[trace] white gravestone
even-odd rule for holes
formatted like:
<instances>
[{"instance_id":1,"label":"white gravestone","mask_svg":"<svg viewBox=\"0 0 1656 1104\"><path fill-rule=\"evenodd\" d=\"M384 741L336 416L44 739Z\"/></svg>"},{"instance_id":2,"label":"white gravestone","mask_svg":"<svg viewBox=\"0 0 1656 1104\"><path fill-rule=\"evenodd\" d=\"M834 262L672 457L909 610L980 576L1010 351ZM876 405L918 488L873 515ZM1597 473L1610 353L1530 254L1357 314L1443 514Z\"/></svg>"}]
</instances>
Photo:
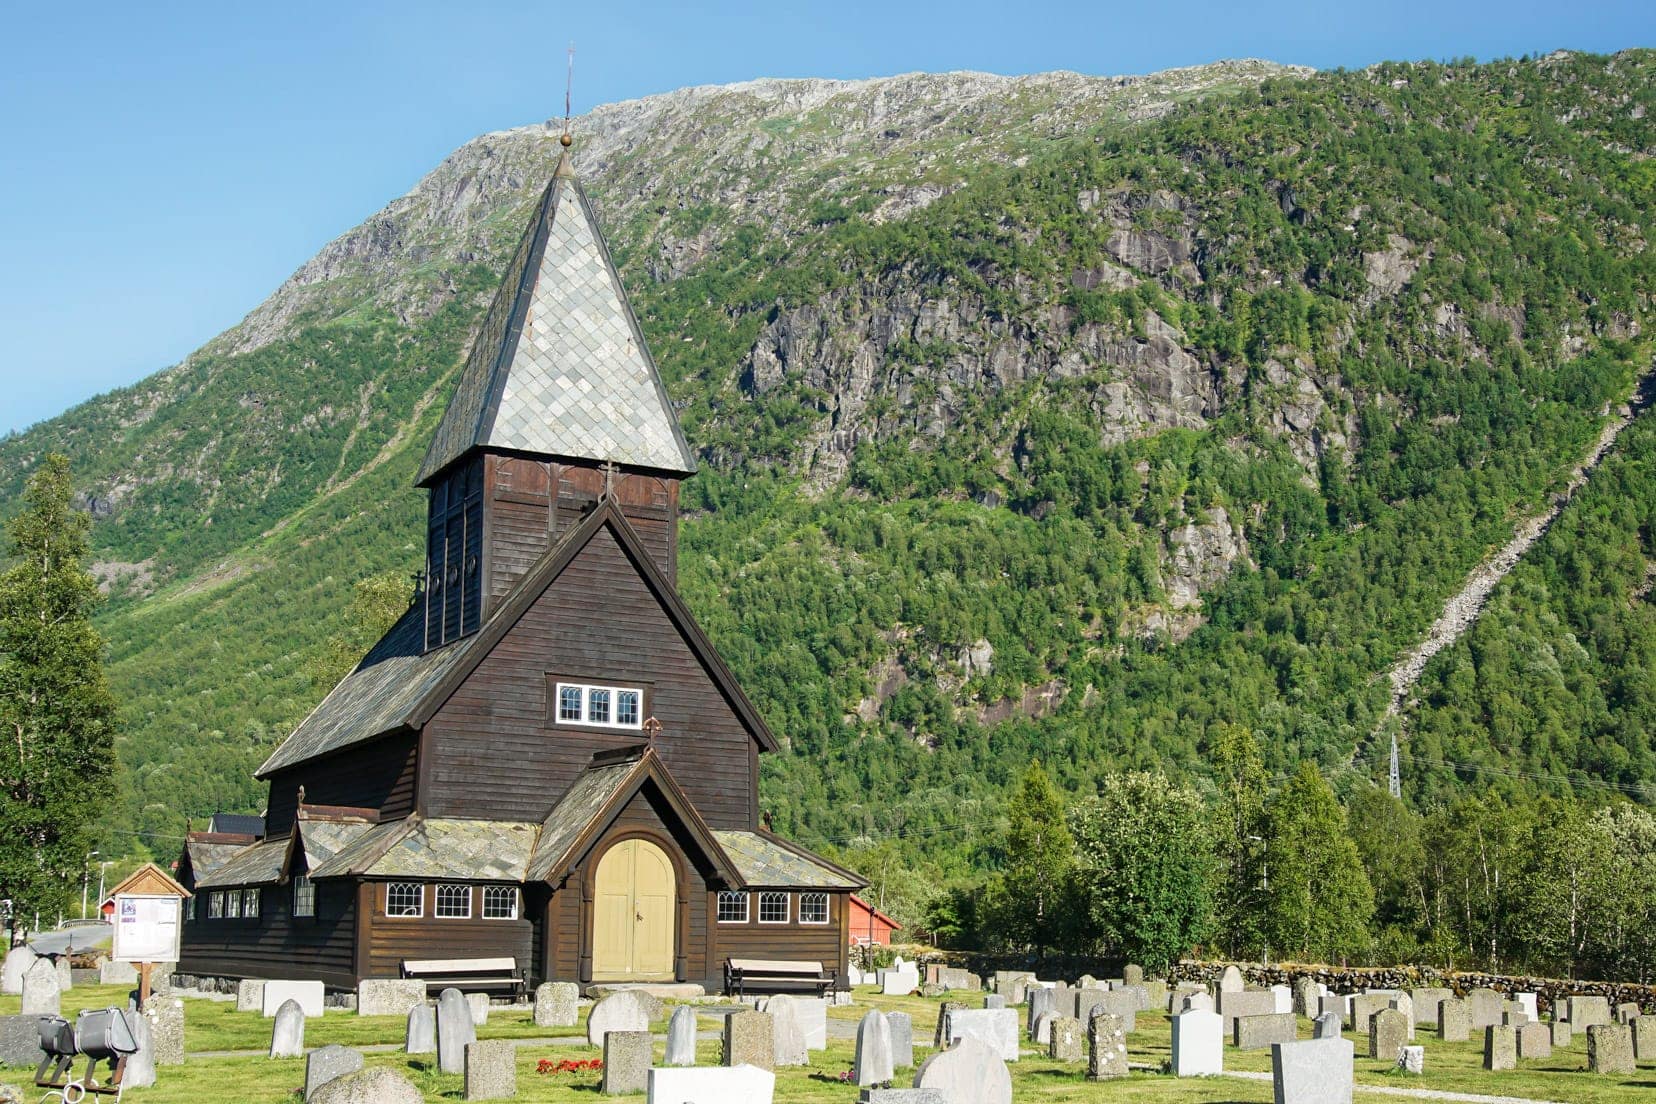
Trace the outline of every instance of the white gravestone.
<instances>
[{"instance_id":1,"label":"white gravestone","mask_svg":"<svg viewBox=\"0 0 1656 1104\"><path fill-rule=\"evenodd\" d=\"M1018 1061L1019 1047L1018 1014L1016 1009L988 1010L959 1009L952 1011L948 1019L950 1042L972 1039L985 1043L1002 1061Z\"/></svg>"},{"instance_id":2,"label":"white gravestone","mask_svg":"<svg viewBox=\"0 0 1656 1104\"><path fill-rule=\"evenodd\" d=\"M1278 1104L1352 1104L1354 1081L1354 1043L1345 1037L1272 1044L1274 1097Z\"/></svg>"},{"instance_id":3,"label":"white gravestone","mask_svg":"<svg viewBox=\"0 0 1656 1104\"><path fill-rule=\"evenodd\" d=\"M648 1073L647 1104L772 1104L775 1084L775 1074L748 1064L729 1067L672 1068L651 1068Z\"/></svg>"},{"instance_id":4,"label":"white gravestone","mask_svg":"<svg viewBox=\"0 0 1656 1104\"><path fill-rule=\"evenodd\" d=\"M307 1018L324 1015L324 987L322 981L282 980L266 980L261 997L263 1017L272 1018L286 1001L293 1000L299 1005Z\"/></svg>"},{"instance_id":5,"label":"white gravestone","mask_svg":"<svg viewBox=\"0 0 1656 1104\"><path fill-rule=\"evenodd\" d=\"M1216 1013L1199 1008L1182 1013L1172 1018L1172 1071L1175 1076L1182 1077L1217 1075L1223 1072L1223 1019Z\"/></svg>"},{"instance_id":6,"label":"white gravestone","mask_svg":"<svg viewBox=\"0 0 1656 1104\"><path fill-rule=\"evenodd\" d=\"M919 1067L914 1080L914 1088L935 1090L953 1104L1012 1104L1012 1080L1005 1064L992 1046L974 1038L967 1038L948 1049L933 1054Z\"/></svg>"}]
</instances>

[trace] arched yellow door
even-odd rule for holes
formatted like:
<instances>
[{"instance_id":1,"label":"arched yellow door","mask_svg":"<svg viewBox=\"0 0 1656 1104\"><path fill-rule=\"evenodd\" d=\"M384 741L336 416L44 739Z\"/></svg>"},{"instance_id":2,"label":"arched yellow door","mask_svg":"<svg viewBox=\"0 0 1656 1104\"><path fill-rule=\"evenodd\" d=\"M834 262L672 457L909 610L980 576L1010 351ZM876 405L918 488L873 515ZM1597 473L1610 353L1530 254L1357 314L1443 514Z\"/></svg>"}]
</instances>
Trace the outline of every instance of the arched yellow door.
<instances>
[{"instance_id":1,"label":"arched yellow door","mask_svg":"<svg viewBox=\"0 0 1656 1104\"><path fill-rule=\"evenodd\" d=\"M645 840L633 839L612 846L600 860L595 881L594 931L592 935L594 980L663 981L673 978L676 879L671 862L660 848Z\"/></svg>"}]
</instances>

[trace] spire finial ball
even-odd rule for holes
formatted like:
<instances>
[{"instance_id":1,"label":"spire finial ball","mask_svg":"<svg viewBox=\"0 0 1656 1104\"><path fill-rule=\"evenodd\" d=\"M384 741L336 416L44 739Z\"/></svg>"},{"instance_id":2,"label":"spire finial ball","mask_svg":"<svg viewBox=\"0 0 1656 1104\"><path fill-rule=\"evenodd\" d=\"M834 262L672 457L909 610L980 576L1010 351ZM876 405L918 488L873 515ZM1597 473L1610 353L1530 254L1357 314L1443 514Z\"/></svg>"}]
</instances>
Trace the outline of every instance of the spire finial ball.
<instances>
[{"instance_id":1,"label":"spire finial ball","mask_svg":"<svg viewBox=\"0 0 1656 1104\"><path fill-rule=\"evenodd\" d=\"M571 146L573 140L571 134L565 133L560 136L559 141L562 146L566 148Z\"/></svg>"}]
</instances>

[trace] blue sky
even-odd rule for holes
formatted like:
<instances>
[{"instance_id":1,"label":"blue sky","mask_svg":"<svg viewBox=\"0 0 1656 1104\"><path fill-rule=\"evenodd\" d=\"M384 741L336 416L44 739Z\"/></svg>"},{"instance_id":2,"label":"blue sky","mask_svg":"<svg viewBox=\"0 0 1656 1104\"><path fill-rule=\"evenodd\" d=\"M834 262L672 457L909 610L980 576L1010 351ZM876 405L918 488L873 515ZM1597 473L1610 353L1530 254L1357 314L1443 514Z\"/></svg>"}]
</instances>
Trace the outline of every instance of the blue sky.
<instances>
[{"instance_id":1,"label":"blue sky","mask_svg":"<svg viewBox=\"0 0 1656 1104\"><path fill-rule=\"evenodd\" d=\"M1599 51L1656 45L1656 3L1421 2L1109 3L1085 0L787 3L368 2L33 4L0 3L6 39L0 70L0 432L17 429L172 364L251 309L318 248L402 193L452 149L476 134L561 114L565 47L577 44L576 109L689 85L776 76L862 77L917 70L980 69L1008 74L1064 68L1095 74L1139 73L1245 55L1321 67L1358 67L1382 59L1519 56L1563 47Z\"/></svg>"}]
</instances>

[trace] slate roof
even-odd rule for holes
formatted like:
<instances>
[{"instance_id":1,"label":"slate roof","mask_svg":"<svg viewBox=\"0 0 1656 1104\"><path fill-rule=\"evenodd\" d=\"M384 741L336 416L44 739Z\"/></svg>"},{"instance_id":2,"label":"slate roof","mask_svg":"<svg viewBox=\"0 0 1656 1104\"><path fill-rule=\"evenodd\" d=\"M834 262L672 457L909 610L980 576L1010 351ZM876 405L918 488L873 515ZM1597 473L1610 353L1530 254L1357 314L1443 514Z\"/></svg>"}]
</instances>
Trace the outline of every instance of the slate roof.
<instances>
[{"instance_id":1,"label":"slate roof","mask_svg":"<svg viewBox=\"0 0 1656 1104\"><path fill-rule=\"evenodd\" d=\"M714 834L749 886L785 888L861 889L866 883L850 872L834 866L775 836L747 831L715 830Z\"/></svg>"},{"instance_id":2,"label":"slate roof","mask_svg":"<svg viewBox=\"0 0 1656 1104\"><path fill-rule=\"evenodd\" d=\"M305 870L312 874L357 839L376 826L362 821L338 821L301 819L295 826L305 858Z\"/></svg>"},{"instance_id":3,"label":"slate roof","mask_svg":"<svg viewBox=\"0 0 1656 1104\"><path fill-rule=\"evenodd\" d=\"M535 216L514 254L420 469L418 482L425 483L474 447L487 447L601 461L686 474L697 467L607 249L592 208L569 166L567 152L535 209Z\"/></svg>"},{"instance_id":4,"label":"slate roof","mask_svg":"<svg viewBox=\"0 0 1656 1104\"><path fill-rule=\"evenodd\" d=\"M580 776L551 811L543 824L528 867L528 878L543 881L567 859L569 852L592 821L630 778L638 764L635 759L589 769Z\"/></svg>"},{"instance_id":5,"label":"slate roof","mask_svg":"<svg viewBox=\"0 0 1656 1104\"><path fill-rule=\"evenodd\" d=\"M280 836L247 846L205 875L197 874L196 882L197 888L273 884L282 880L288 848L291 841L290 836Z\"/></svg>"},{"instance_id":6,"label":"slate roof","mask_svg":"<svg viewBox=\"0 0 1656 1104\"><path fill-rule=\"evenodd\" d=\"M247 846L247 842L211 842L195 840L187 840L185 846L191 868L197 881L209 875Z\"/></svg>"},{"instance_id":7,"label":"slate roof","mask_svg":"<svg viewBox=\"0 0 1656 1104\"><path fill-rule=\"evenodd\" d=\"M511 882L523 882L539 827L535 822L411 817L394 824L379 826L355 838L347 848L313 870L313 877L361 876Z\"/></svg>"}]
</instances>

